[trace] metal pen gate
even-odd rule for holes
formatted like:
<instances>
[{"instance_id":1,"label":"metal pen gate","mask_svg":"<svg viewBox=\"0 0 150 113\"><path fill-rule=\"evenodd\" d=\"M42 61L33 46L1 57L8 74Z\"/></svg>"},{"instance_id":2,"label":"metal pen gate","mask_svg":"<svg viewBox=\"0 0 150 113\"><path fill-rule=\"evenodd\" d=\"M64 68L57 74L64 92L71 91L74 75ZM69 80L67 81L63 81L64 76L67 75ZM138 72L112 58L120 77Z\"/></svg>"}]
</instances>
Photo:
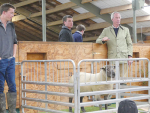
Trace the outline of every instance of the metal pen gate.
<instances>
[{"instance_id":1,"label":"metal pen gate","mask_svg":"<svg viewBox=\"0 0 150 113\"><path fill-rule=\"evenodd\" d=\"M80 107L83 106L90 106L98 104L115 103L117 107L106 110L95 111L87 112L90 113L116 113L118 108L119 102L126 99L134 100L138 100L140 101L135 101L137 105L138 108L146 107L150 108L150 63L148 59L146 58L134 58L130 59L89 59L81 60L78 64L78 90L78 113L80 113ZM95 74L100 72L102 67L105 66L107 67L107 65L115 66L116 68L116 74L115 79L112 79L104 81L98 81L98 77L100 77ZM103 94L107 94L115 96L115 99L112 99L97 101L80 103L80 97L86 96L101 95L105 95ZM104 85L108 85L109 84L113 84L114 88L111 90L105 90L86 92L82 92L83 89L87 87L91 88L92 87ZM145 94L141 91L147 91L148 93L149 94ZM148 99L148 101L144 102L143 103L143 99ZM125 74L125 68L127 69L126 72L126 78L124 74L124 72ZM93 76L95 80L93 83L92 79L92 75ZM150 109L149 108L146 113L150 113ZM141 86L137 86L140 85L137 83L143 83ZM143 93L139 94L136 93L140 91ZM84 78L84 80L80 80L80 77ZM142 85L144 85L144 83L149 83L145 86ZM133 62L132 63L129 67L129 63ZM91 82L88 77L88 76L90 76ZM86 67L89 67L92 66L91 69ZM121 74L123 74L122 78L121 76L120 78ZM122 67L122 72L120 70ZM123 84L126 83L126 85ZM80 73L83 72L82 74Z\"/></svg>"},{"instance_id":2,"label":"metal pen gate","mask_svg":"<svg viewBox=\"0 0 150 113\"><path fill-rule=\"evenodd\" d=\"M21 64L21 77L22 97L22 112L25 113L25 108L32 109L36 110L38 112L42 111L56 113L69 113L62 110L65 109L69 109L66 107L70 106L75 108L75 113L77 113L77 101L74 101L74 103L68 103L67 97L71 97L76 98L73 100L77 100L77 91L76 74L76 70L74 61L70 60L34 60L30 61L23 61ZM73 87L74 89L74 94L69 93L67 89L69 88L67 87ZM69 83L69 79L71 75L74 75L74 83Z\"/></svg>"}]
</instances>

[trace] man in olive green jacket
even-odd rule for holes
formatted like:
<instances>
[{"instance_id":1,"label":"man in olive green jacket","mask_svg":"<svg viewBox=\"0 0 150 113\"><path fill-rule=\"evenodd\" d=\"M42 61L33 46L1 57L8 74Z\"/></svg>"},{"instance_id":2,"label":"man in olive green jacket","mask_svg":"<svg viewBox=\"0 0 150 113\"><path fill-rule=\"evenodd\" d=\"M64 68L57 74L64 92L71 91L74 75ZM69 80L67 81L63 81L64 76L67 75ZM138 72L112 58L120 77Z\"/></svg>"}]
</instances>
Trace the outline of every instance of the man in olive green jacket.
<instances>
[{"instance_id":1,"label":"man in olive green jacket","mask_svg":"<svg viewBox=\"0 0 150 113\"><path fill-rule=\"evenodd\" d=\"M113 12L111 16L112 22L113 20L113 25L104 29L103 31L96 41L96 43L98 43L102 44L107 43L108 51L108 59L112 59L125 58L132 58L133 47L132 46L132 41L130 35L129 29L120 25L121 16L120 13L116 12ZM120 76L122 77L126 77L127 73L126 74L127 66L127 62L123 62L121 63L120 64ZM131 63L131 61L128 61L129 66ZM124 67L124 71L123 69Z\"/></svg>"}]
</instances>

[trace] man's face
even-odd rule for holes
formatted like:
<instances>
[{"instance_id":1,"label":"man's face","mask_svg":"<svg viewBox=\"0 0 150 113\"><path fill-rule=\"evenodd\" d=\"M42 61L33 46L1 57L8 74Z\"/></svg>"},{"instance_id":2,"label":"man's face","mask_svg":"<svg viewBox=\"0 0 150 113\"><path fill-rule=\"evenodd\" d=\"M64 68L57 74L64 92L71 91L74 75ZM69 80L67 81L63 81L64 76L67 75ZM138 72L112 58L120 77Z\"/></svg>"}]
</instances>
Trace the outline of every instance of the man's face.
<instances>
[{"instance_id":1,"label":"man's face","mask_svg":"<svg viewBox=\"0 0 150 113\"><path fill-rule=\"evenodd\" d=\"M114 25L119 25L121 20L121 17L119 13L115 13L113 19L112 20Z\"/></svg>"},{"instance_id":2,"label":"man's face","mask_svg":"<svg viewBox=\"0 0 150 113\"><path fill-rule=\"evenodd\" d=\"M66 19L68 20L64 21L64 25L70 29L73 27L73 18L68 18Z\"/></svg>"},{"instance_id":3,"label":"man's face","mask_svg":"<svg viewBox=\"0 0 150 113\"><path fill-rule=\"evenodd\" d=\"M11 21L12 19L13 16L14 18L14 11L16 11L12 8L8 8L10 9L6 12L4 11L3 13L4 17L7 21Z\"/></svg>"}]
</instances>

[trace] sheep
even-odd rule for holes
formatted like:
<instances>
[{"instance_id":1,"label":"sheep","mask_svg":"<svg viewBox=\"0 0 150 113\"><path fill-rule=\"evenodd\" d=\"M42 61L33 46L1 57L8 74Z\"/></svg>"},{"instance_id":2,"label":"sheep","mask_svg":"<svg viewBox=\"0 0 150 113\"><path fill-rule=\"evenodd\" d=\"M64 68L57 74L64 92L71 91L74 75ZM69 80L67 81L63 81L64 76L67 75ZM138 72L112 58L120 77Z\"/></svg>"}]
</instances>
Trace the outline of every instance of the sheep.
<instances>
[{"instance_id":1,"label":"sheep","mask_svg":"<svg viewBox=\"0 0 150 113\"><path fill-rule=\"evenodd\" d=\"M115 66L114 66L106 65L108 66L103 66L105 67L101 68L100 73L94 74L82 72L80 72L80 83L84 83L85 81L88 82L103 81L111 81L111 78L115 78ZM81 86L80 88L80 92L88 92L97 91L108 90L112 90L113 88L113 84L103 84L101 85L85 86ZM69 91L70 93L74 93L74 88L71 88L70 86ZM73 75L70 79L70 83L73 83L74 82L74 78ZM101 100L100 96L96 95L98 96L95 96L98 101ZM105 94L104 97L105 100L107 100L108 96L108 94ZM72 103L72 99L74 98L69 97L69 102ZM84 108L85 107L81 107L81 110L84 112L86 112ZM80 101L82 104L83 98L83 97L80 97ZM72 112L72 107L69 107L69 112ZM102 106L100 104L99 106L100 110L102 110ZM105 109L107 109L107 105L105 105ZM107 79L106 80L106 75L107 75ZM107 74L106 73L107 71Z\"/></svg>"}]
</instances>

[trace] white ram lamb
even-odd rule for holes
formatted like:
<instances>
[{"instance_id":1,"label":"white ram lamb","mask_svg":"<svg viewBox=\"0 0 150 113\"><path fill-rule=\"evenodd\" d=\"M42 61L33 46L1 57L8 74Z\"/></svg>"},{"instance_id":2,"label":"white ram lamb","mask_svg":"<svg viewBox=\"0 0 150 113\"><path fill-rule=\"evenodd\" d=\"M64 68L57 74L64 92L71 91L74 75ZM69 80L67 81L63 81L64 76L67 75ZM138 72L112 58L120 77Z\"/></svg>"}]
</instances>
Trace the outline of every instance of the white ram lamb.
<instances>
[{"instance_id":1,"label":"white ram lamb","mask_svg":"<svg viewBox=\"0 0 150 113\"><path fill-rule=\"evenodd\" d=\"M114 66L106 65L108 66L103 66L105 67L101 68L100 73L94 74L82 72L80 72L80 83L90 82L107 81L111 81L113 77L114 79L115 75L115 68ZM109 90L113 90L113 84L102 84L104 85L99 85L85 86L81 86L80 88L80 92L89 92L96 91ZM69 90L70 93L74 93L74 88L70 87ZM70 83L73 83L74 82L74 78L73 75L70 79ZM104 99L107 100L108 94L106 94L105 96L104 94ZM84 108L85 107L81 107L81 110L84 112L86 112ZM100 96L97 95L96 98L98 100L100 100ZM82 104L83 98L83 97L80 97L80 101ZM72 112L72 107L69 107L69 112ZM72 103L72 99L70 96L69 101L71 103ZM100 105L99 104L100 110L102 110L102 106ZM105 109L107 109L107 105L105 105ZM106 73L107 71L107 75Z\"/></svg>"}]
</instances>

